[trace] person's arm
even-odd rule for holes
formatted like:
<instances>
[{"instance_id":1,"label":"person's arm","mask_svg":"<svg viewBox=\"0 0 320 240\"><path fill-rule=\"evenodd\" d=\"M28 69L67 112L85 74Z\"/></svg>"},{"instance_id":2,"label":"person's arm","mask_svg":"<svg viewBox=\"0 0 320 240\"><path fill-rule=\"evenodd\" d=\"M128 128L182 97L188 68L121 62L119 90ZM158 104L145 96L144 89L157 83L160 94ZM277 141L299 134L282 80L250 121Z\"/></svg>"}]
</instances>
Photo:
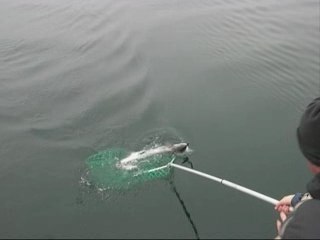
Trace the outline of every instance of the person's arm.
<instances>
[{"instance_id":1,"label":"person's arm","mask_svg":"<svg viewBox=\"0 0 320 240\"><path fill-rule=\"evenodd\" d=\"M276 210L279 212L283 212L287 214L292 210L291 207L295 207L297 203L299 203L304 195L305 194L299 193L295 193L297 194L288 195L282 198L275 206L275 210Z\"/></svg>"}]
</instances>

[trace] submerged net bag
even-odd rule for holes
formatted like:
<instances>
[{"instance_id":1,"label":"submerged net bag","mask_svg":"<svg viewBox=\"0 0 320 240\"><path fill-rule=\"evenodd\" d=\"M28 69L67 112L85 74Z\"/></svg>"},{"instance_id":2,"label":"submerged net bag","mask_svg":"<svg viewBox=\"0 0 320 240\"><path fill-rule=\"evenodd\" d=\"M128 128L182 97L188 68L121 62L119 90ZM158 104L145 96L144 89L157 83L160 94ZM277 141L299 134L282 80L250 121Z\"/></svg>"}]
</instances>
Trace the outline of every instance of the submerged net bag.
<instances>
[{"instance_id":1,"label":"submerged net bag","mask_svg":"<svg viewBox=\"0 0 320 240\"><path fill-rule=\"evenodd\" d=\"M87 181L93 184L99 188L108 189L127 189L134 185L151 180L167 178L172 174L173 169L167 165L174 160L175 156L169 153L156 155L151 157L140 160L137 164L135 169L128 170L117 167L117 163L122 159L128 156L131 153L124 149L116 148L99 152L91 156L85 161L88 168L87 177Z\"/></svg>"}]
</instances>

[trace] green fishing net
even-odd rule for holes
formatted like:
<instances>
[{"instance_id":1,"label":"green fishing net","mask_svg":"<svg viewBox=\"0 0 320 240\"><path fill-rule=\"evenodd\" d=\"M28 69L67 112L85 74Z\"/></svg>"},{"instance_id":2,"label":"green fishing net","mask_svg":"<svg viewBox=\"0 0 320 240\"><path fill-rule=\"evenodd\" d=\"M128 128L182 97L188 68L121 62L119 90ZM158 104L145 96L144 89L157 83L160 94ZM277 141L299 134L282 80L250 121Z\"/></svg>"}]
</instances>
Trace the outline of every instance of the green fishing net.
<instances>
[{"instance_id":1,"label":"green fishing net","mask_svg":"<svg viewBox=\"0 0 320 240\"><path fill-rule=\"evenodd\" d=\"M88 168L87 176L87 180L91 183L100 188L107 189L127 189L134 185L151 180L167 178L172 174L173 169L168 166L162 167L174 160L174 155L169 153L156 155L142 160L137 163L137 168L129 170L117 167L117 162L131 154L124 149L116 148L99 152L91 156L85 161Z\"/></svg>"}]
</instances>

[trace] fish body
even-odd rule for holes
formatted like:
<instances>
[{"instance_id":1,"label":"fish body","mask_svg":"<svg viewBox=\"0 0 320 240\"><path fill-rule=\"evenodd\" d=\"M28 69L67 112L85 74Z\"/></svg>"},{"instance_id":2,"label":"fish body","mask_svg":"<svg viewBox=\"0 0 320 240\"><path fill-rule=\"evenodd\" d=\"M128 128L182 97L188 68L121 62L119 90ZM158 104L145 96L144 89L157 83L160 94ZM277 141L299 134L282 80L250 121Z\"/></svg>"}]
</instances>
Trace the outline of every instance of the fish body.
<instances>
[{"instance_id":1,"label":"fish body","mask_svg":"<svg viewBox=\"0 0 320 240\"><path fill-rule=\"evenodd\" d=\"M177 143L179 144L175 144L168 146L161 146L149 149L136 152L133 152L128 156L120 161L117 166L128 170L132 169L137 168L137 163L147 158L149 158L157 155L162 154L170 153L180 155L178 154L183 154L188 151L188 148L189 144L187 143Z\"/></svg>"}]
</instances>

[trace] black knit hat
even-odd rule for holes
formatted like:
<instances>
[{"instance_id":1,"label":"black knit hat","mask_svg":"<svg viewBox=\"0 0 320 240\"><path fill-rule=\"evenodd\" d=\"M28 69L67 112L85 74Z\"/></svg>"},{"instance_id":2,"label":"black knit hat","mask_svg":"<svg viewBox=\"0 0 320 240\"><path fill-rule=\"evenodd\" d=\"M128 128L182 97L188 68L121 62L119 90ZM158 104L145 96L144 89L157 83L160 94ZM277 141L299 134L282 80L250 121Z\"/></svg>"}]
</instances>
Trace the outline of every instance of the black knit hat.
<instances>
[{"instance_id":1,"label":"black knit hat","mask_svg":"<svg viewBox=\"0 0 320 240\"><path fill-rule=\"evenodd\" d=\"M320 97L313 100L307 107L303 115L302 115L299 127L297 129L297 136L300 148L304 156L312 163L320 167Z\"/></svg>"}]
</instances>

